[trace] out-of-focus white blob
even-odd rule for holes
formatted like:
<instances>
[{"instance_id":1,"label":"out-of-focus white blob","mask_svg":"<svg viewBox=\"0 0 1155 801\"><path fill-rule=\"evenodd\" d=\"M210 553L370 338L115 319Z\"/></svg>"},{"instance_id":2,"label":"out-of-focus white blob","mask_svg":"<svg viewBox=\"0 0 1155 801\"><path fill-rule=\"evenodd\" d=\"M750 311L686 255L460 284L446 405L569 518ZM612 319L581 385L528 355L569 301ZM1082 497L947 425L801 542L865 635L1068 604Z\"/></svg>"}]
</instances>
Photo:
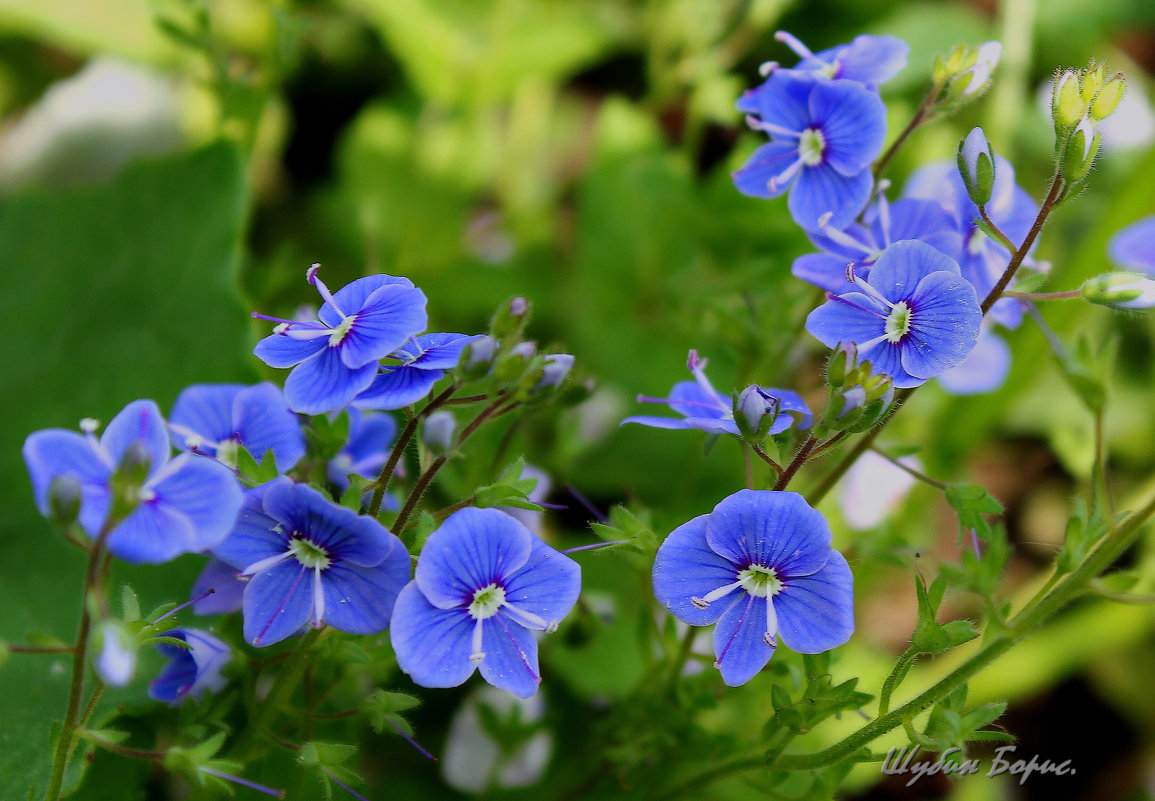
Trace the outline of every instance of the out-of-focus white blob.
<instances>
[{"instance_id":1,"label":"out-of-focus white blob","mask_svg":"<svg viewBox=\"0 0 1155 801\"><path fill-rule=\"evenodd\" d=\"M838 500L846 523L854 530L867 530L876 527L910 490L916 479L878 454L868 451L863 453L847 472L840 485ZM899 460L913 469L921 470L921 463L914 457L904 457Z\"/></svg>"},{"instance_id":2,"label":"out-of-focus white blob","mask_svg":"<svg viewBox=\"0 0 1155 801\"><path fill-rule=\"evenodd\" d=\"M80 72L49 87L42 98L0 137L0 188L9 189L29 184L66 185L98 181L107 178L125 164L141 156L156 155L173 150L182 143L178 98L171 81L146 69L103 56L91 60Z\"/></svg>"},{"instance_id":3,"label":"out-of-focus white blob","mask_svg":"<svg viewBox=\"0 0 1155 801\"><path fill-rule=\"evenodd\" d=\"M552 734L546 730L538 731L511 751L501 746L484 726L479 711L480 706L488 707L504 725L516 720L523 726L532 726L540 721L544 713L544 703L540 693L525 699L520 699L505 691L487 685L470 694L452 719L441 763L443 777L448 784L462 792L481 793L491 789L527 787L540 780L552 754L554 742Z\"/></svg>"}]
</instances>

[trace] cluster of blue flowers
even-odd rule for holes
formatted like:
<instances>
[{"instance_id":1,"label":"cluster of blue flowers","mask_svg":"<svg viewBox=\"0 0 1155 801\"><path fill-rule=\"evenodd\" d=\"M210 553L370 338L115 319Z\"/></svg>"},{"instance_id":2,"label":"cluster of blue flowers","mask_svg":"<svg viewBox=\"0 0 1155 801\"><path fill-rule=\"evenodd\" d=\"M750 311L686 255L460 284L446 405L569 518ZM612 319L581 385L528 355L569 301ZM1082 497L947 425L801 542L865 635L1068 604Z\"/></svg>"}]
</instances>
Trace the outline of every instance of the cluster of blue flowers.
<instances>
[{"instance_id":1,"label":"cluster of blue flowers","mask_svg":"<svg viewBox=\"0 0 1155 801\"><path fill-rule=\"evenodd\" d=\"M426 332L426 296L407 279L381 275L360 278L332 294L312 266L306 276L324 300L314 319L282 320L254 351L270 367L291 369L282 392L275 384L190 386L180 394L166 422L154 401L131 402L97 437L97 421L83 420L80 433L52 429L30 434L23 450L41 512L69 530L82 530L95 545L128 562L162 563L189 552L212 557L193 588L193 610L199 614L242 613L244 638L251 646L264 647L325 626L356 635L376 635L391 627L399 665L420 685L442 687L462 683L478 665L486 681L522 696L533 695L540 681L533 631L553 631L576 602L581 580L578 564L548 546L513 517L495 509L463 509L448 517L424 544L412 578L410 553L400 539L364 509L367 497L336 503L354 479L383 480L398 428L386 411L418 404L452 370L485 377L503 355L527 370L514 376L523 392L538 396L561 385L574 361L570 354L537 354L533 343L504 344L492 336ZM192 628L157 629L157 620L148 627L169 664L149 687L153 698L172 703L220 689L232 650L212 633ZM131 680L138 640L112 620L100 622L102 649L94 664L107 683L124 684ZM312 452L304 414L330 427L344 414L349 431L341 447ZM441 410L428 416L449 415L445 447L453 445L452 415ZM508 313L523 320L528 308L518 299Z\"/></svg>"}]
</instances>

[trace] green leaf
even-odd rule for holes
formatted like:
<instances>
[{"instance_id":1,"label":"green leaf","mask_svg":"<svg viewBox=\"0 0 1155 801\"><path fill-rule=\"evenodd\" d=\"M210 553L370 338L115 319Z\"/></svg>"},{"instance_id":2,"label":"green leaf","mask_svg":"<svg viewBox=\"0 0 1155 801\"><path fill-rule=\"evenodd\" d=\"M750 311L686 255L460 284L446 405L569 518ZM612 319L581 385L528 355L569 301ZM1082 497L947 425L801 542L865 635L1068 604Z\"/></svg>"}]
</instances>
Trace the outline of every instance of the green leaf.
<instances>
[{"instance_id":1,"label":"green leaf","mask_svg":"<svg viewBox=\"0 0 1155 801\"><path fill-rule=\"evenodd\" d=\"M918 621L911 639L911 646L917 653L934 654L940 653L977 637L978 633L969 620L954 620L942 625L937 622L937 613L946 588L946 576L937 577L928 590L921 576L916 576L916 591L918 602Z\"/></svg>"},{"instance_id":2,"label":"green leaf","mask_svg":"<svg viewBox=\"0 0 1155 801\"><path fill-rule=\"evenodd\" d=\"M248 350L248 313L234 288L244 210L245 186L241 160L232 145L221 143L193 152L134 165L106 184L55 192L37 191L12 195L0 209L0 263L20 266L8 273L0 307L9 334L0 343L0 367L6 375L0 393L6 424L0 428L0 472L14 479L3 483L0 500L9 512L0 526L0 609L0 637L21 642L32 627L71 641L76 631L84 573L83 556L56 538L36 511L21 460L20 445L31 431L51 427L73 428L83 416L109 421L127 402L152 397L165 409L188 383L252 381L255 366ZM43 656L39 670L15 669L11 660L0 675L0 775L20 778L0 792L0 800L24 799L30 786L46 787L51 756L50 729L64 715L69 681L69 660ZM144 570L114 565L114 577L126 573L147 607L172 596L195 566L191 563ZM92 723L118 704L119 693L106 693ZM78 753L65 788L75 787L86 763Z\"/></svg>"},{"instance_id":3,"label":"green leaf","mask_svg":"<svg viewBox=\"0 0 1155 801\"><path fill-rule=\"evenodd\" d=\"M128 622L135 621L141 619L141 610L139 598L134 590L127 583L121 587L121 607L122 619Z\"/></svg>"}]
</instances>

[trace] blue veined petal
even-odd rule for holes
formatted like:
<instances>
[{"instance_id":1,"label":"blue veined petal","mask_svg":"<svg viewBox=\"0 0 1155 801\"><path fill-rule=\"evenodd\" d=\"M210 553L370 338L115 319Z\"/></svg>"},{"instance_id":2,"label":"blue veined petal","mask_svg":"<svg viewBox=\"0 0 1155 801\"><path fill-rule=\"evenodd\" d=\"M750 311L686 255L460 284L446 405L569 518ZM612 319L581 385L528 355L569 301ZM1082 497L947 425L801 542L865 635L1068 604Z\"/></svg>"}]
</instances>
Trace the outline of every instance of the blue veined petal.
<instances>
[{"instance_id":1,"label":"blue veined petal","mask_svg":"<svg viewBox=\"0 0 1155 801\"><path fill-rule=\"evenodd\" d=\"M304 484L298 484L287 480L271 482L263 497L263 508L266 514L283 524L288 531L298 532L315 545L324 549L336 560L366 567L378 564L397 549L404 549L399 540L373 518L356 514L352 510L333 503L318 491Z\"/></svg>"},{"instance_id":2,"label":"blue veined petal","mask_svg":"<svg viewBox=\"0 0 1155 801\"><path fill-rule=\"evenodd\" d=\"M478 339L481 335L467 335L455 333L432 333L417 337L417 344L420 355L412 362L412 366L427 370L450 370L456 366L465 347L474 340Z\"/></svg>"},{"instance_id":3,"label":"blue veined petal","mask_svg":"<svg viewBox=\"0 0 1155 801\"><path fill-rule=\"evenodd\" d=\"M973 286L959 275L943 272L936 272L928 275L920 281L912 297L909 334L900 341L902 366L913 377L925 379L930 378L962 363L973 348L978 338L982 314Z\"/></svg>"},{"instance_id":4,"label":"blue veined petal","mask_svg":"<svg viewBox=\"0 0 1155 801\"><path fill-rule=\"evenodd\" d=\"M819 653L847 643L854 630L853 597L853 578L845 558L836 551L831 551L827 564L816 573L803 577L789 579L781 592L773 597L778 624L778 636L791 650L806 654Z\"/></svg>"},{"instance_id":5,"label":"blue veined petal","mask_svg":"<svg viewBox=\"0 0 1155 801\"><path fill-rule=\"evenodd\" d=\"M627 423L636 423L651 427L674 430L690 429L696 427L688 418L677 418L640 415L642 416L631 416L622 420L620 424L623 425Z\"/></svg>"},{"instance_id":6,"label":"blue veined petal","mask_svg":"<svg viewBox=\"0 0 1155 801\"><path fill-rule=\"evenodd\" d=\"M810 253L797 258L792 264L791 271L794 276L825 290L838 294L851 290L854 286L846 279L846 270L849 259L824 253ZM869 278L869 268L862 269L856 266L855 273L858 277Z\"/></svg>"},{"instance_id":7,"label":"blue veined petal","mask_svg":"<svg viewBox=\"0 0 1155 801\"><path fill-rule=\"evenodd\" d=\"M109 458L92 440L75 432L61 429L47 429L32 433L26 439L22 451L30 476L38 509L45 517L51 514L49 494L54 477L71 476L80 482L82 492L81 523L90 534L97 534L107 512L107 493L105 488L114 467ZM88 508L94 500L99 508Z\"/></svg>"},{"instance_id":8,"label":"blue veined petal","mask_svg":"<svg viewBox=\"0 0 1155 801\"><path fill-rule=\"evenodd\" d=\"M919 238L924 242L959 263L961 270L962 246L962 237L954 230L928 234Z\"/></svg>"},{"instance_id":9,"label":"blue veined petal","mask_svg":"<svg viewBox=\"0 0 1155 801\"><path fill-rule=\"evenodd\" d=\"M884 374L890 376L894 387L900 389L913 387L925 383L925 379L912 377L903 366L902 357L903 348L901 343L891 343L887 341L883 341L867 349L859 351L860 360L870 361L874 374Z\"/></svg>"},{"instance_id":10,"label":"blue veined petal","mask_svg":"<svg viewBox=\"0 0 1155 801\"><path fill-rule=\"evenodd\" d=\"M957 276L961 275L958 263L926 243L912 240L907 240L894 243L884 251L872 268L870 284L884 296L894 302L911 299L915 294L920 283L927 275L937 272L947 272Z\"/></svg>"},{"instance_id":11,"label":"blue veined petal","mask_svg":"<svg viewBox=\"0 0 1155 801\"><path fill-rule=\"evenodd\" d=\"M354 465L364 462L375 456L379 456L381 464L378 469L384 464L390 447L397 433L397 423L391 415L383 414L363 413L355 408L348 411L350 420L349 439L344 451L348 454Z\"/></svg>"},{"instance_id":12,"label":"blue veined petal","mask_svg":"<svg viewBox=\"0 0 1155 801\"><path fill-rule=\"evenodd\" d=\"M284 392L290 408L297 412L307 414L319 414L343 408L359 393L370 385L377 371L377 365L373 362L356 369L350 369L343 364L337 348L326 347L313 357L296 366L285 381Z\"/></svg>"},{"instance_id":13,"label":"blue veined petal","mask_svg":"<svg viewBox=\"0 0 1155 801\"><path fill-rule=\"evenodd\" d=\"M738 110L759 116L763 120L791 131L800 132L809 125L811 121L808 100L816 80L813 76L785 70L776 70L762 85L744 93L737 103Z\"/></svg>"},{"instance_id":14,"label":"blue veined petal","mask_svg":"<svg viewBox=\"0 0 1155 801\"><path fill-rule=\"evenodd\" d=\"M182 700L197 680L197 666L191 652L187 649L165 643L158 643L157 648L171 661L165 666L157 677L149 683L148 694L153 700L169 703L176 703ZM171 631L166 632L166 636L174 636Z\"/></svg>"},{"instance_id":15,"label":"blue veined petal","mask_svg":"<svg viewBox=\"0 0 1155 801\"><path fill-rule=\"evenodd\" d=\"M535 694L541 681L539 668L537 643L532 632L503 611L483 622L482 646L485 656L479 667L482 677L493 686L506 690L521 698L527 698Z\"/></svg>"},{"instance_id":16,"label":"blue veined petal","mask_svg":"<svg viewBox=\"0 0 1155 801\"><path fill-rule=\"evenodd\" d=\"M881 150L886 130L886 109L878 95L851 81L820 81L812 91L809 100L812 124L820 129L824 139L823 162L845 177L856 176L868 167ZM831 223L840 229L844 224Z\"/></svg>"},{"instance_id":17,"label":"blue veined petal","mask_svg":"<svg viewBox=\"0 0 1155 801\"><path fill-rule=\"evenodd\" d=\"M390 627L390 637L399 667L419 686L434 688L459 686L474 672L474 666L469 660L474 621L465 609L441 609L430 604L413 580L402 589L396 601Z\"/></svg>"},{"instance_id":18,"label":"blue veined petal","mask_svg":"<svg viewBox=\"0 0 1155 801\"><path fill-rule=\"evenodd\" d=\"M819 219L830 213L828 224L837 229L843 228L855 218L869 199L873 180L869 169L865 169L856 175L847 177L825 163L815 166L802 168L788 199L788 207L795 222L805 229L817 228Z\"/></svg>"},{"instance_id":19,"label":"blue veined petal","mask_svg":"<svg viewBox=\"0 0 1155 801\"><path fill-rule=\"evenodd\" d=\"M414 403L425 397L437 381L445 374L440 370L419 369L409 365L384 366L368 388L357 396L352 402L354 406L361 409L382 410L397 410Z\"/></svg>"},{"instance_id":20,"label":"blue veined petal","mask_svg":"<svg viewBox=\"0 0 1155 801\"><path fill-rule=\"evenodd\" d=\"M534 614L548 622L559 621L569 613L578 598L581 582L581 568L573 559L557 551L534 536L532 540L530 554L524 566L507 577L505 584L506 600L521 610Z\"/></svg>"},{"instance_id":21,"label":"blue veined petal","mask_svg":"<svg viewBox=\"0 0 1155 801\"><path fill-rule=\"evenodd\" d=\"M800 576L814 573L824 565L830 553L831 533L826 519L797 493L760 490L741 490L720 502L708 516L706 527L706 538L710 548L721 556L743 568L753 563L772 568L780 575Z\"/></svg>"},{"instance_id":22,"label":"blue veined petal","mask_svg":"<svg viewBox=\"0 0 1155 801\"><path fill-rule=\"evenodd\" d=\"M532 549L533 535L523 524L495 509L466 508L453 513L430 535L423 549L415 571L415 580L426 598L435 606L446 609L471 604L476 591L494 583L504 584L507 578L526 564Z\"/></svg>"},{"instance_id":23,"label":"blue veined petal","mask_svg":"<svg viewBox=\"0 0 1155 801\"><path fill-rule=\"evenodd\" d=\"M373 634L385 630L389 625L395 602L400 590L410 582L410 558L403 546L399 546L384 560L374 567L360 567L337 562L322 572L322 585L325 598L324 621L336 629L354 634Z\"/></svg>"},{"instance_id":24,"label":"blue veined petal","mask_svg":"<svg viewBox=\"0 0 1155 801\"><path fill-rule=\"evenodd\" d=\"M956 164L943 161L921 167L911 174L904 187L904 197L924 199L938 203L950 214L955 215L957 224L959 208L963 201L970 202L964 190L961 198L956 195L955 179L961 187L961 179L958 175Z\"/></svg>"},{"instance_id":25,"label":"blue veined petal","mask_svg":"<svg viewBox=\"0 0 1155 801\"><path fill-rule=\"evenodd\" d=\"M885 231L879 214L874 214L871 224L873 235L879 242L894 242L910 239L926 241L930 235L945 232L954 232L957 236L957 229L954 218L938 203L932 200L913 198L902 198L889 205L889 226ZM888 229L889 240L885 237Z\"/></svg>"},{"instance_id":26,"label":"blue veined petal","mask_svg":"<svg viewBox=\"0 0 1155 801\"><path fill-rule=\"evenodd\" d=\"M146 485L155 493L155 504L169 508L188 519L193 528L192 552L213 549L224 540L234 526L243 501L243 492L231 470L210 458L190 453L180 455L162 468Z\"/></svg>"},{"instance_id":27,"label":"blue veined petal","mask_svg":"<svg viewBox=\"0 0 1155 801\"><path fill-rule=\"evenodd\" d=\"M274 644L296 633L309 623L313 608L313 571L294 559L288 559L252 576L244 593L242 613L244 638L251 644L258 647Z\"/></svg>"},{"instance_id":28,"label":"blue veined petal","mask_svg":"<svg viewBox=\"0 0 1155 801\"><path fill-rule=\"evenodd\" d=\"M193 598L198 598L212 589L212 593L193 603L193 611L199 615L225 614L241 610L243 593L248 581L242 581L239 576L239 570L221 559L213 558L206 565L194 583L189 595Z\"/></svg>"},{"instance_id":29,"label":"blue veined petal","mask_svg":"<svg viewBox=\"0 0 1155 801\"><path fill-rule=\"evenodd\" d=\"M394 352L410 337L423 330L427 325L426 297L420 289L391 285L381 288L370 295L362 309L358 311L350 329L338 347L343 364L352 369L376 362Z\"/></svg>"},{"instance_id":30,"label":"blue veined petal","mask_svg":"<svg viewBox=\"0 0 1155 801\"><path fill-rule=\"evenodd\" d=\"M1118 231L1109 242L1108 249L1111 260L1118 266L1150 274L1155 274L1155 215L1141 219Z\"/></svg>"},{"instance_id":31,"label":"blue veined petal","mask_svg":"<svg viewBox=\"0 0 1155 801\"><path fill-rule=\"evenodd\" d=\"M232 405L231 415L242 445L259 461L267 451L272 450L278 471L282 473L290 469L306 453L305 439L297 416L290 410L281 390L269 382L264 382L255 386L244 389L236 395Z\"/></svg>"},{"instance_id":32,"label":"blue veined petal","mask_svg":"<svg viewBox=\"0 0 1155 801\"><path fill-rule=\"evenodd\" d=\"M734 687L743 685L761 671L773 655L775 648L768 645L764 637L766 626L766 598L750 596L742 590L719 618L714 631L714 646L717 666L726 685Z\"/></svg>"},{"instance_id":33,"label":"blue veined petal","mask_svg":"<svg viewBox=\"0 0 1155 801\"><path fill-rule=\"evenodd\" d=\"M324 337L301 340L282 334L272 334L259 341L254 349L254 354L266 364L274 368L287 368L292 367L312 357L328 345L328 339Z\"/></svg>"},{"instance_id":34,"label":"blue veined petal","mask_svg":"<svg viewBox=\"0 0 1155 801\"><path fill-rule=\"evenodd\" d=\"M263 496L270 486L279 482L292 482L286 478L280 478L246 491L242 505L232 529L224 540L211 550L213 555L238 570L243 570L260 561L284 553L288 548L290 534L279 522L265 513L263 507Z\"/></svg>"},{"instance_id":35,"label":"blue veined petal","mask_svg":"<svg viewBox=\"0 0 1155 801\"><path fill-rule=\"evenodd\" d=\"M179 555L197 550L196 531L190 519L172 506L147 500L138 505L128 517L113 529L107 540L108 551L127 562L157 564L167 562Z\"/></svg>"},{"instance_id":36,"label":"blue veined petal","mask_svg":"<svg viewBox=\"0 0 1155 801\"><path fill-rule=\"evenodd\" d=\"M149 695L155 700L176 703L188 696L197 697L207 692L216 692L225 685L226 680L221 674L221 669L231 660L231 651L225 643L207 632L195 629L178 629L169 630L166 635L182 640L189 645L188 649L166 643L158 643L156 647L170 662L149 686Z\"/></svg>"},{"instance_id":37,"label":"blue veined petal","mask_svg":"<svg viewBox=\"0 0 1155 801\"><path fill-rule=\"evenodd\" d=\"M727 608L727 603L720 600L702 609L691 603L691 598L704 598L709 592L736 582L739 567L721 556L709 547L706 538L707 514L692 519L673 530L658 549L653 568L652 579L655 598L677 618L691 625L701 626L714 623Z\"/></svg>"},{"instance_id":38,"label":"blue veined petal","mask_svg":"<svg viewBox=\"0 0 1155 801\"><path fill-rule=\"evenodd\" d=\"M409 278L377 274L355 279L332 295L345 316L356 313L364 307L369 297L376 291L385 286L397 286L411 289L414 285ZM342 317L325 301L318 311L318 319L330 327L336 327L341 321Z\"/></svg>"},{"instance_id":39,"label":"blue veined petal","mask_svg":"<svg viewBox=\"0 0 1155 801\"><path fill-rule=\"evenodd\" d=\"M813 421L813 415L807 404L799 394L791 390L772 387L763 387L762 390L776 399L780 413L769 431L771 435L784 431L796 423L798 428L804 430L810 427Z\"/></svg>"},{"instance_id":40,"label":"blue veined petal","mask_svg":"<svg viewBox=\"0 0 1155 801\"><path fill-rule=\"evenodd\" d=\"M910 47L903 41L891 36L878 36L862 34L858 36L848 45L836 49L839 69L834 77L854 81L868 85L877 85L889 80L906 66ZM815 55L823 56L831 51Z\"/></svg>"},{"instance_id":41,"label":"blue veined petal","mask_svg":"<svg viewBox=\"0 0 1155 801\"><path fill-rule=\"evenodd\" d=\"M876 303L866 295L854 291L838 296L843 300L831 300L811 311L807 318L806 330L827 346L833 348L842 343L863 343L885 334L886 315L877 309Z\"/></svg>"},{"instance_id":42,"label":"blue veined petal","mask_svg":"<svg viewBox=\"0 0 1155 801\"><path fill-rule=\"evenodd\" d=\"M732 174L735 187L742 193L749 196L763 198L772 198L780 196L787 191L794 179L782 181L773 192L769 186L770 180L781 174L799 159L797 144L788 142L771 142L756 149L743 166Z\"/></svg>"},{"instance_id":43,"label":"blue veined petal","mask_svg":"<svg viewBox=\"0 0 1155 801\"><path fill-rule=\"evenodd\" d=\"M974 348L961 364L944 372L937 377L944 389L951 394L960 395L980 394L993 391L1002 385L1010 369L1011 355L1009 347L1000 337L988 330L983 330Z\"/></svg>"},{"instance_id":44,"label":"blue veined petal","mask_svg":"<svg viewBox=\"0 0 1155 801\"><path fill-rule=\"evenodd\" d=\"M129 404L110 421L100 439L101 446L118 464L127 449L133 442L141 442L149 458L148 475L152 475L167 462L171 453L170 440L165 422L155 402L151 400L138 400Z\"/></svg>"},{"instance_id":45,"label":"blue veined petal","mask_svg":"<svg viewBox=\"0 0 1155 801\"><path fill-rule=\"evenodd\" d=\"M695 381L683 381L675 384L669 395L670 407L675 411L687 417L702 418L720 418L732 413L732 403L730 399L708 391Z\"/></svg>"},{"instance_id":46,"label":"blue veined petal","mask_svg":"<svg viewBox=\"0 0 1155 801\"><path fill-rule=\"evenodd\" d=\"M189 430L209 442L201 449L211 454L216 452L209 444L223 441L236 433L233 416L233 401L245 387L239 384L201 384L187 387L181 392L173 406L169 419L170 425ZM179 431L174 431L174 445L181 450L186 450L185 435Z\"/></svg>"}]
</instances>

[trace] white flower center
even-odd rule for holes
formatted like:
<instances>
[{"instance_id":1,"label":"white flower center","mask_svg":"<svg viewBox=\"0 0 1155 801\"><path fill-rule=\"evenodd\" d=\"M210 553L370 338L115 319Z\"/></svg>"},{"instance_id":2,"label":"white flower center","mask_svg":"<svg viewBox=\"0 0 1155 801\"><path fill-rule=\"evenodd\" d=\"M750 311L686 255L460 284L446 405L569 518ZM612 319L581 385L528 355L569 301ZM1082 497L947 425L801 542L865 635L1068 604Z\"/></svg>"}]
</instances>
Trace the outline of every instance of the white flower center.
<instances>
[{"instance_id":1,"label":"white flower center","mask_svg":"<svg viewBox=\"0 0 1155 801\"><path fill-rule=\"evenodd\" d=\"M337 326L332 329L329 338L329 346L334 347L340 344L352 328L357 316L355 314L344 318Z\"/></svg>"},{"instance_id":2,"label":"white flower center","mask_svg":"<svg viewBox=\"0 0 1155 801\"><path fill-rule=\"evenodd\" d=\"M906 336L911 327L912 311L906 301L897 301L891 310L886 320L885 327L885 338L892 343L898 343Z\"/></svg>"},{"instance_id":3,"label":"white flower center","mask_svg":"<svg viewBox=\"0 0 1155 801\"><path fill-rule=\"evenodd\" d=\"M798 142L798 150L799 158L805 166L815 166L822 162L826 143L823 135L818 128L808 128L800 134Z\"/></svg>"},{"instance_id":4,"label":"white flower center","mask_svg":"<svg viewBox=\"0 0 1155 801\"><path fill-rule=\"evenodd\" d=\"M773 568L753 564L738 573L739 580L749 595L757 597L770 597L776 595L782 591L783 585Z\"/></svg>"},{"instance_id":5,"label":"white flower center","mask_svg":"<svg viewBox=\"0 0 1155 801\"><path fill-rule=\"evenodd\" d=\"M326 550L301 537L295 537L289 543L289 553L297 559L299 563L308 568L316 568L323 570L329 567L332 561Z\"/></svg>"},{"instance_id":6,"label":"white flower center","mask_svg":"<svg viewBox=\"0 0 1155 801\"><path fill-rule=\"evenodd\" d=\"M470 616L477 620L483 620L496 615L498 611L506 602L505 590L494 582L475 592L468 609Z\"/></svg>"}]
</instances>

